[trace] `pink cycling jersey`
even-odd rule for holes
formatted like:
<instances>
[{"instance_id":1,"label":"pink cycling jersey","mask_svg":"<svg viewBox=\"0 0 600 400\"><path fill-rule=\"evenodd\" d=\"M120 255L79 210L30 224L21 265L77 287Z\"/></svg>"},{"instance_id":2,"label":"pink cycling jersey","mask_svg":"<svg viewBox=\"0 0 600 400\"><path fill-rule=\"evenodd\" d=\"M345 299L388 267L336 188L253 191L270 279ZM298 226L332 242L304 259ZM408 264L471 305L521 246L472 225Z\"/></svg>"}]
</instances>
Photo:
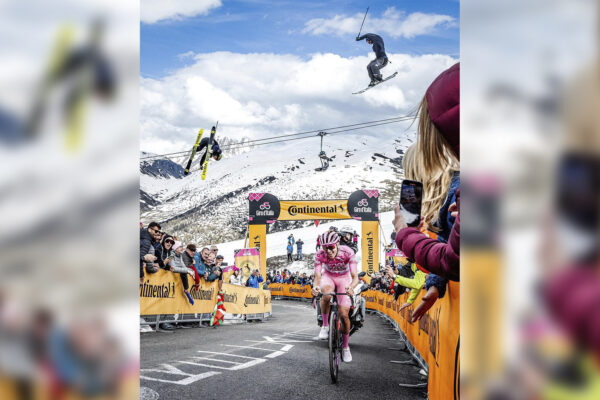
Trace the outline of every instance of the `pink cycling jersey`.
<instances>
[{"instance_id":1,"label":"pink cycling jersey","mask_svg":"<svg viewBox=\"0 0 600 400\"><path fill-rule=\"evenodd\" d=\"M325 272L337 276L349 274L349 271L357 272L357 264L353 250L346 246L340 244L336 257L333 259L329 259L325 251L320 249L315 256L315 271L321 273Z\"/></svg>"},{"instance_id":2,"label":"pink cycling jersey","mask_svg":"<svg viewBox=\"0 0 600 400\"><path fill-rule=\"evenodd\" d=\"M341 244L338 248L338 253L334 259L329 259L325 251L321 249L315 256L315 269L316 273L321 273L321 287L331 287L337 293L341 293L345 292L345 288L351 285L352 281L352 277L351 272L357 273L357 265L353 250ZM351 307L351 301L348 296L339 296L338 301L340 306Z\"/></svg>"}]
</instances>

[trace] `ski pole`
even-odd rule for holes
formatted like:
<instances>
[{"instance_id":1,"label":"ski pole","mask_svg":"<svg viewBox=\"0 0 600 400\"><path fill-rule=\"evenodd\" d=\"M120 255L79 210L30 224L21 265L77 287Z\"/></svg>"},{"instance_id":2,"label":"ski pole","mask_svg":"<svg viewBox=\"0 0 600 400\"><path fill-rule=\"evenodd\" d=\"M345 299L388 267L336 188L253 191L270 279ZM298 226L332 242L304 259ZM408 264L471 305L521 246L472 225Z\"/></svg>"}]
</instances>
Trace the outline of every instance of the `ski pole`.
<instances>
[{"instance_id":1,"label":"ski pole","mask_svg":"<svg viewBox=\"0 0 600 400\"><path fill-rule=\"evenodd\" d=\"M361 26L359 30L359 32L357 36L358 37L360 37L360 34L362 30L362 28L364 24L364 22L366 18L369 8L370 7L368 7L365 13L363 20L361 24Z\"/></svg>"}]
</instances>

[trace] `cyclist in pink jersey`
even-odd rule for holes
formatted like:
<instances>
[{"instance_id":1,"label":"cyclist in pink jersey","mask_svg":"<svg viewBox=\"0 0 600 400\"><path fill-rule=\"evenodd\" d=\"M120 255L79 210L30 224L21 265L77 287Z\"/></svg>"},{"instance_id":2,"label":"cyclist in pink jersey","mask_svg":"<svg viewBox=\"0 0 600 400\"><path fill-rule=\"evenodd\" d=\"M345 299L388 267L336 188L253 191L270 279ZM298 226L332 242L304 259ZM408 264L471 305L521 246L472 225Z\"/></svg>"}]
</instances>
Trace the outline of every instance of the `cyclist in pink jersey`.
<instances>
[{"instance_id":1,"label":"cyclist in pink jersey","mask_svg":"<svg viewBox=\"0 0 600 400\"><path fill-rule=\"evenodd\" d=\"M351 304L350 296L354 295L354 289L358 284L357 265L353 251L347 246L339 245L340 239L338 233L329 231L321 235L320 240L322 248L315 256L315 276L312 294L316 297L320 292L327 293L347 293L348 297L344 295L337 296L339 313L342 325L341 329L343 341L342 348L342 360L349 363L352 359L349 347L349 341L350 321L348 315ZM323 320L323 324L318 338L324 340L328 338L329 330L329 316L331 296L323 296L320 303Z\"/></svg>"}]
</instances>

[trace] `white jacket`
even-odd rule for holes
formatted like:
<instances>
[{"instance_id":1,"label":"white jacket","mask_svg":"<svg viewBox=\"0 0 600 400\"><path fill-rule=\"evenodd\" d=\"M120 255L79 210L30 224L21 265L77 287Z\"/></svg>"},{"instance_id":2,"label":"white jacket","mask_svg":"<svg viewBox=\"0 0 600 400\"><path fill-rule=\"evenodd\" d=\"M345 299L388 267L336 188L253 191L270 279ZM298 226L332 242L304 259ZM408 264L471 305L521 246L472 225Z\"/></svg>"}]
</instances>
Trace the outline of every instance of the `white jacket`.
<instances>
[{"instance_id":1,"label":"white jacket","mask_svg":"<svg viewBox=\"0 0 600 400\"><path fill-rule=\"evenodd\" d=\"M230 277L229 282L231 284L243 286L243 277L241 273L240 273L237 278L233 273Z\"/></svg>"}]
</instances>

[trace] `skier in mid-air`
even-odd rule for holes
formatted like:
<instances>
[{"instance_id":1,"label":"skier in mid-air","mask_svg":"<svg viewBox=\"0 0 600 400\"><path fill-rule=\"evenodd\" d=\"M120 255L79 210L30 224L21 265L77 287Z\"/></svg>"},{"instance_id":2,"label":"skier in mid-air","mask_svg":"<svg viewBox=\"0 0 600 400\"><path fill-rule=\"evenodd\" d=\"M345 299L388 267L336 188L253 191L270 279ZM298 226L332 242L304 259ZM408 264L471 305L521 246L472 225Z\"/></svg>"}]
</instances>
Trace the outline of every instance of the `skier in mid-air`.
<instances>
[{"instance_id":1,"label":"skier in mid-air","mask_svg":"<svg viewBox=\"0 0 600 400\"><path fill-rule=\"evenodd\" d=\"M207 156L209 139L208 137L204 137L200 142L197 148L196 152L200 153L203 149L207 148L204 152L200 161L200 166L204 165ZM219 146L217 141L213 139L212 152L212 158L216 161L222 160L222 151Z\"/></svg>"},{"instance_id":2,"label":"skier in mid-air","mask_svg":"<svg viewBox=\"0 0 600 400\"><path fill-rule=\"evenodd\" d=\"M379 35L371 33L367 33L356 37L356 42L365 39L368 44L371 45L376 57L376 58L369 63L367 67L368 73L371 80L369 87L374 86L384 80L383 79L380 69L385 67L388 63L388 58L385 52L383 39Z\"/></svg>"}]
</instances>

